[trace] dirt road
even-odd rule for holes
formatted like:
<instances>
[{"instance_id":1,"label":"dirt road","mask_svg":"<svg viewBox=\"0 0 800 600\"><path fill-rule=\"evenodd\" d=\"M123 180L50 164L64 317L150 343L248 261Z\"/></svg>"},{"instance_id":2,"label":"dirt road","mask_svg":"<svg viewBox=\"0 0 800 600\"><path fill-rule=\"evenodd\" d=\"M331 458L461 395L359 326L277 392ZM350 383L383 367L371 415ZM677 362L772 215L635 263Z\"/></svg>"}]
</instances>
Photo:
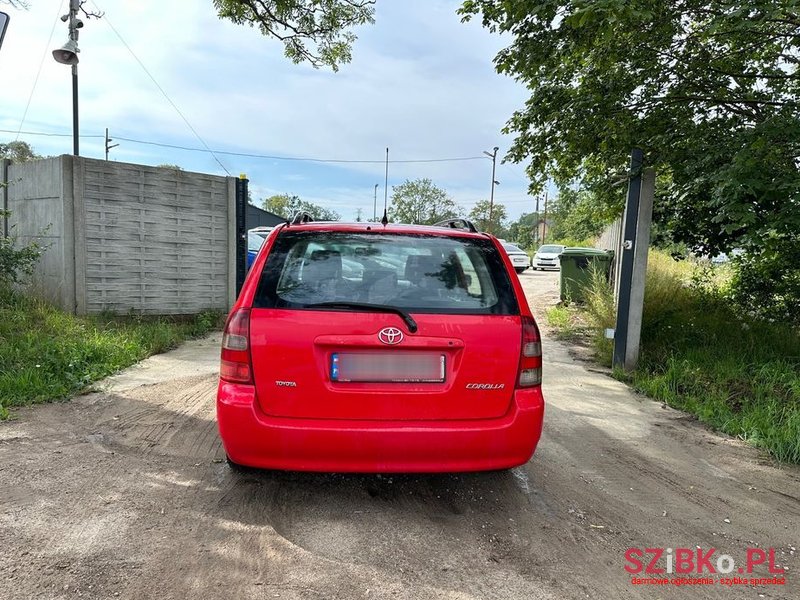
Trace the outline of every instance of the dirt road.
<instances>
[{"instance_id":1,"label":"dirt road","mask_svg":"<svg viewBox=\"0 0 800 600\"><path fill-rule=\"evenodd\" d=\"M268 473L237 475L226 466L216 431L213 407L218 339L202 340L148 361L107 383L106 390L63 403L19 410L12 422L0 423L0 598L129 598L134 600L204 598L438 598L461 600L484 598L800 598L800 569L794 548L800 547L800 470L778 468L741 442L711 434L689 417L632 394L625 386L571 358L564 344L545 338L545 393L548 404L543 439L531 463L510 472L431 476L358 476ZM784 585L726 587L720 584L682 587L632 584L624 554L628 548L699 548L733 556L738 574L748 547L775 548L775 563L788 567ZM528 273L521 277L541 322L541 308L555 301L557 274ZM753 575L769 576L764 564Z\"/></svg>"}]
</instances>

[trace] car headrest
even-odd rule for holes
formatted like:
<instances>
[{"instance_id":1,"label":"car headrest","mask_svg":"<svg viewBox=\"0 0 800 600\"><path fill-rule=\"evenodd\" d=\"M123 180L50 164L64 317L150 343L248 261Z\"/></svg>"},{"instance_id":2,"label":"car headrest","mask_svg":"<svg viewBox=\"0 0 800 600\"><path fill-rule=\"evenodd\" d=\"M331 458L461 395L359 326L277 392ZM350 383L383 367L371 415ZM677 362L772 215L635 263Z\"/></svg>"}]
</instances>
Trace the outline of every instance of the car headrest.
<instances>
[{"instance_id":1,"label":"car headrest","mask_svg":"<svg viewBox=\"0 0 800 600\"><path fill-rule=\"evenodd\" d=\"M426 277L439 277L442 270L442 262L440 258L429 255L409 255L406 261L405 272L405 278L413 283L419 283Z\"/></svg>"},{"instance_id":2,"label":"car headrest","mask_svg":"<svg viewBox=\"0 0 800 600\"><path fill-rule=\"evenodd\" d=\"M342 261L340 252L333 250L313 250L308 261L304 268L304 280L311 282L325 279L340 278L342 273Z\"/></svg>"}]
</instances>

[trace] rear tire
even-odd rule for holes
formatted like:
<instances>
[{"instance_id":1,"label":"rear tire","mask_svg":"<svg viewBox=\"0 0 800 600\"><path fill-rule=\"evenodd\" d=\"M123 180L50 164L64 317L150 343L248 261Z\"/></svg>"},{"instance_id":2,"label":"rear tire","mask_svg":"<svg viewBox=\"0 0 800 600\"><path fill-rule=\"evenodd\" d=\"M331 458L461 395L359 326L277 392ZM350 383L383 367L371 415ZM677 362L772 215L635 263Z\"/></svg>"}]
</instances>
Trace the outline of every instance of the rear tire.
<instances>
[{"instance_id":1,"label":"rear tire","mask_svg":"<svg viewBox=\"0 0 800 600\"><path fill-rule=\"evenodd\" d=\"M523 268L517 268L515 269L518 274L522 274L527 269Z\"/></svg>"}]
</instances>

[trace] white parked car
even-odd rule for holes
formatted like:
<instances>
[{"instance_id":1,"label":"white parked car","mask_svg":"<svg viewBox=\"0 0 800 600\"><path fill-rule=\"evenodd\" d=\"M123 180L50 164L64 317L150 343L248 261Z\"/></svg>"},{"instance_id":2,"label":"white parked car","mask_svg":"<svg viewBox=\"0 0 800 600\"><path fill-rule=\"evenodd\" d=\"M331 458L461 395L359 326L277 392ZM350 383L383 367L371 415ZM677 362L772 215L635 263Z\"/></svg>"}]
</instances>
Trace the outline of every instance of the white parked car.
<instances>
[{"instance_id":1,"label":"white parked car","mask_svg":"<svg viewBox=\"0 0 800 600\"><path fill-rule=\"evenodd\" d=\"M541 245L531 260L531 267L535 270L539 269L544 270L549 269L556 270L560 270L560 256L566 246L552 244L550 245Z\"/></svg>"},{"instance_id":2,"label":"white parked car","mask_svg":"<svg viewBox=\"0 0 800 600\"><path fill-rule=\"evenodd\" d=\"M529 255L517 246L508 242L502 242L503 247L511 260L513 266L517 273L523 273L529 266Z\"/></svg>"}]
</instances>

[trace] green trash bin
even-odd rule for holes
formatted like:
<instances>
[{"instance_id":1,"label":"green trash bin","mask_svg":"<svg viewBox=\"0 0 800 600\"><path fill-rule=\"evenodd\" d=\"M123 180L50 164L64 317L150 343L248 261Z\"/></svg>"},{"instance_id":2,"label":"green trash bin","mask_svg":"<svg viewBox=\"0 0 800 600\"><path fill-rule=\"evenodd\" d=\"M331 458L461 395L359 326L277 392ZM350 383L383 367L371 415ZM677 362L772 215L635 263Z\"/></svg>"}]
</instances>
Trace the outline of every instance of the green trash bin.
<instances>
[{"instance_id":1,"label":"green trash bin","mask_svg":"<svg viewBox=\"0 0 800 600\"><path fill-rule=\"evenodd\" d=\"M597 270L609 278L613 257L613 251L609 251L592 248L567 247L560 256L560 301L568 301L582 302L584 298L584 292L591 282L593 270Z\"/></svg>"}]
</instances>

